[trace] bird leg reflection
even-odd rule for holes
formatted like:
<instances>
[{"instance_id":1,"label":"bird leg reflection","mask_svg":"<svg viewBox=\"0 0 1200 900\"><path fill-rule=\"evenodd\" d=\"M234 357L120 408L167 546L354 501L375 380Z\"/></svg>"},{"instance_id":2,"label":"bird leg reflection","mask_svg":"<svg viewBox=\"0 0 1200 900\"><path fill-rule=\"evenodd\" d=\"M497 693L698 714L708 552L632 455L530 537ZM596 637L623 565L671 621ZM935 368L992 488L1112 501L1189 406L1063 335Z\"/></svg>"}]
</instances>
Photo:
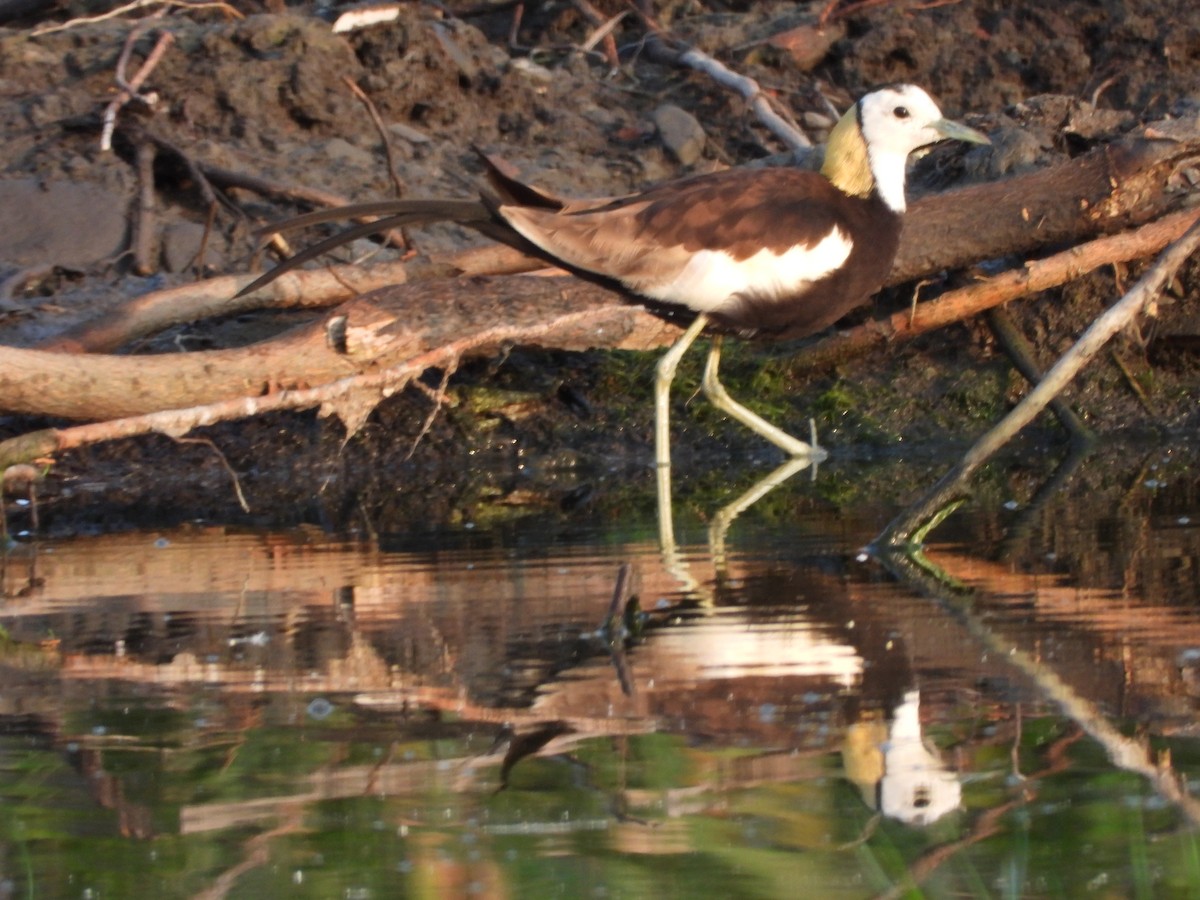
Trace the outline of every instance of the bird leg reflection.
<instances>
[{"instance_id":1,"label":"bird leg reflection","mask_svg":"<svg viewBox=\"0 0 1200 900\"><path fill-rule=\"evenodd\" d=\"M734 520L743 512L780 485L811 465L815 480L817 459L798 456L787 460L767 475L763 477L736 499L723 506L711 520L708 531L709 547L718 576L724 572L726 560L725 541L727 533Z\"/></svg>"},{"instance_id":2,"label":"bird leg reflection","mask_svg":"<svg viewBox=\"0 0 1200 900\"><path fill-rule=\"evenodd\" d=\"M734 520L743 512L771 491L808 467L817 465L817 458L797 456L788 460L758 481L734 500L722 507L712 519L708 532L709 552L713 561L718 581L723 578L726 561L726 534ZM676 542L673 525L672 490L670 467L658 466L657 471L657 491L660 552L664 567L682 586L685 592L697 597L705 605L711 605L714 599L712 588L705 585L693 575Z\"/></svg>"}]
</instances>

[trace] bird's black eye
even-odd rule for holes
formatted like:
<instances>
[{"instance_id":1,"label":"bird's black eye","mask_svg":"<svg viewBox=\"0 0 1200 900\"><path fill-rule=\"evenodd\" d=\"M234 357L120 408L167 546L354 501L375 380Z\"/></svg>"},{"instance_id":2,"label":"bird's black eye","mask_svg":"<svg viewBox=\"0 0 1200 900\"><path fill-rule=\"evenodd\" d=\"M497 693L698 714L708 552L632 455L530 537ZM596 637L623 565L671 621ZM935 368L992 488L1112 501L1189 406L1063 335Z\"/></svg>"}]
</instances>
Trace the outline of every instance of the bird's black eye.
<instances>
[{"instance_id":1,"label":"bird's black eye","mask_svg":"<svg viewBox=\"0 0 1200 900\"><path fill-rule=\"evenodd\" d=\"M906 106L897 106L894 110L895 117L899 119L905 119L909 117L910 113Z\"/></svg>"}]
</instances>

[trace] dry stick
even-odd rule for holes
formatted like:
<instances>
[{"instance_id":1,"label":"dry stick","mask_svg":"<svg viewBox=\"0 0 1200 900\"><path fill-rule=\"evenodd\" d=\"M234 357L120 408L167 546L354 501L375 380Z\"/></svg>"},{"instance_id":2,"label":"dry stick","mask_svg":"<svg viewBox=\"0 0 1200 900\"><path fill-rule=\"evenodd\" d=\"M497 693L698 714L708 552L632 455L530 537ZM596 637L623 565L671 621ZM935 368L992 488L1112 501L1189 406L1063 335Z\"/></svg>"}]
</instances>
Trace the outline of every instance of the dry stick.
<instances>
[{"instance_id":1,"label":"dry stick","mask_svg":"<svg viewBox=\"0 0 1200 900\"><path fill-rule=\"evenodd\" d=\"M1179 239L1169 246L1154 264L1122 298L1094 321L1071 349L1059 359L1038 385L1003 419L979 440L945 476L920 500L895 519L875 541L880 547L899 546L909 543L913 534L937 513L961 495L971 474L1023 428L1069 383L1084 365L1103 348L1110 338L1127 325L1151 302L1157 298L1166 283L1173 278L1181 265L1200 245L1200 220L1196 220Z\"/></svg>"},{"instance_id":2,"label":"dry stick","mask_svg":"<svg viewBox=\"0 0 1200 900\"><path fill-rule=\"evenodd\" d=\"M209 241L213 231L218 211L218 204L214 202L209 205L204 228L199 246L188 267L198 275L202 274Z\"/></svg>"},{"instance_id":3,"label":"dry stick","mask_svg":"<svg viewBox=\"0 0 1200 900\"><path fill-rule=\"evenodd\" d=\"M1005 307L997 306L987 312L988 325L1016 369L1031 385L1035 385L1042 379L1043 374L1035 358L1033 348L1020 331ZM1063 427L1071 434L1072 440L1087 443L1095 437L1080 417L1062 397L1055 397L1050 402L1050 406Z\"/></svg>"},{"instance_id":4,"label":"dry stick","mask_svg":"<svg viewBox=\"0 0 1200 900\"><path fill-rule=\"evenodd\" d=\"M392 182L394 194L399 199L405 195L406 189L398 174L393 149L387 129L377 108L371 99L351 77L344 75L343 80L351 91L364 105L382 141L389 177Z\"/></svg>"},{"instance_id":5,"label":"dry stick","mask_svg":"<svg viewBox=\"0 0 1200 900\"><path fill-rule=\"evenodd\" d=\"M130 342L180 324L257 309L331 308L357 295L384 287L437 277L520 274L545 267L545 263L501 245L475 247L446 257L436 257L427 264L397 261L361 266L350 264L295 271L248 295L237 296L238 292L258 276L251 274L219 276L134 297L92 319L52 336L35 347L40 350L75 353L110 353ZM0 312L5 297L0 292Z\"/></svg>"},{"instance_id":6,"label":"dry stick","mask_svg":"<svg viewBox=\"0 0 1200 900\"><path fill-rule=\"evenodd\" d=\"M187 2L187 0L133 0L133 2L117 7L95 16L74 18L63 23L41 26L29 32L31 37L49 34L118 17L141 8L158 5L168 8L174 7L192 10L211 9L218 9L235 19L244 19L245 15L226 2Z\"/></svg>"},{"instance_id":7,"label":"dry stick","mask_svg":"<svg viewBox=\"0 0 1200 900\"><path fill-rule=\"evenodd\" d=\"M602 42L604 47L604 54L611 68L615 69L619 68L619 55L612 31L622 18L623 14L608 19L587 0L572 0L572 4L589 22L596 29L581 48L586 52L598 42Z\"/></svg>"},{"instance_id":8,"label":"dry stick","mask_svg":"<svg viewBox=\"0 0 1200 900\"><path fill-rule=\"evenodd\" d=\"M343 76L344 81L365 106L380 136L384 149L386 165L396 198L403 198L407 191L405 186L398 173L393 147L385 124L376 106L367 94L348 76ZM385 240L407 252L412 246L412 242L406 230L402 228L388 231L384 236ZM397 235L400 243L397 244Z\"/></svg>"},{"instance_id":9,"label":"dry stick","mask_svg":"<svg viewBox=\"0 0 1200 900\"><path fill-rule=\"evenodd\" d=\"M603 41L607 52L610 43L612 51L612 68L614 72L619 66L619 53L613 37L613 31L626 16L627 12L621 12L599 25L591 32L580 46L580 50L585 53L593 52L597 44Z\"/></svg>"},{"instance_id":10,"label":"dry stick","mask_svg":"<svg viewBox=\"0 0 1200 900\"><path fill-rule=\"evenodd\" d=\"M157 230L154 182L154 164L157 153L155 145L150 142L142 142L137 145L136 154L136 164L139 202L134 227L133 253L135 273L144 276L152 275L157 270L156 259L156 240Z\"/></svg>"},{"instance_id":11,"label":"dry stick","mask_svg":"<svg viewBox=\"0 0 1200 900\"><path fill-rule=\"evenodd\" d=\"M200 444L208 447L214 452L222 466L230 476L234 490L240 506L244 512L249 513L251 510L241 486L240 479L225 455L211 439L203 438L180 437L174 439L180 444Z\"/></svg>"},{"instance_id":12,"label":"dry stick","mask_svg":"<svg viewBox=\"0 0 1200 900\"><path fill-rule=\"evenodd\" d=\"M145 29L145 23L140 23L130 33L119 57L116 72L116 79L121 90L106 109L103 115L103 125L101 137L101 151L106 152L111 151L111 142L117 114L122 107L132 100L136 99L151 107L158 101L155 94L145 95L140 93L141 86L175 39L168 30L161 33L156 44L133 78L126 82L124 74L135 41Z\"/></svg>"},{"instance_id":13,"label":"dry stick","mask_svg":"<svg viewBox=\"0 0 1200 900\"><path fill-rule=\"evenodd\" d=\"M760 122L795 153L811 149L812 143L794 124L788 121L775 110L767 96L755 80L734 72L717 60L691 46L677 52L668 47L662 29L651 16L645 3L637 3L627 0L635 13L650 32L647 39L647 47L653 55L666 62L685 65L710 77L721 86L735 91L748 101Z\"/></svg>"},{"instance_id":14,"label":"dry stick","mask_svg":"<svg viewBox=\"0 0 1200 900\"><path fill-rule=\"evenodd\" d=\"M775 110L767 96L755 80L734 72L715 59L694 48L690 48L681 54L679 59L681 63L707 75L721 85L737 92L749 102L760 122L794 152L811 148L812 142L802 133Z\"/></svg>"},{"instance_id":15,"label":"dry stick","mask_svg":"<svg viewBox=\"0 0 1200 900\"><path fill-rule=\"evenodd\" d=\"M415 454L421 442L431 429L443 405L446 401L448 385L450 379L458 368L458 360L454 359L444 366L440 384L430 397L433 407L413 441L408 452L404 457L404 461L410 460Z\"/></svg>"},{"instance_id":16,"label":"dry stick","mask_svg":"<svg viewBox=\"0 0 1200 900\"><path fill-rule=\"evenodd\" d=\"M243 297L234 296L257 276L252 274L221 276L136 297L107 312L98 320L89 321L54 336L37 346L39 350L68 353L95 353L110 352L129 342L181 323L262 308L326 308L344 302L355 294L387 285L406 282L408 275L406 266L400 262L373 265L368 271L352 265L291 272L265 288Z\"/></svg>"},{"instance_id":17,"label":"dry stick","mask_svg":"<svg viewBox=\"0 0 1200 900\"><path fill-rule=\"evenodd\" d=\"M1157 252L1181 235L1200 218L1200 209L1190 209L1165 216L1131 231L1096 239L999 275L979 284L948 292L937 299L919 304L914 312L904 310L882 319L877 319L822 339L799 352L790 363L794 368L811 369L832 365L898 339L908 339L977 314L1007 301L1059 286L1104 265L1140 259Z\"/></svg>"},{"instance_id":18,"label":"dry stick","mask_svg":"<svg viewBox=\"0 0 1200 900\"><path fill-rule=\"evenodd\" d=\"M238 398L190 408L169 410L61 429L45 429L0 442L0 470L8 463L45 457L91 444L154 433L180 437L194 429L233 419L248 418L269 412L320 407L323 416L334 412L345 420L362 420L361 408L370 407L398 392L429 368L450 366L473 348L511 341L527 341L540 334L585 323L591 328L603 323L594 309L562 315L533 327L504 325L478 332L460 340L440 346L382 371L348 377L313 388L283 390L264 396Z\"/></svg>"}]
</instances>

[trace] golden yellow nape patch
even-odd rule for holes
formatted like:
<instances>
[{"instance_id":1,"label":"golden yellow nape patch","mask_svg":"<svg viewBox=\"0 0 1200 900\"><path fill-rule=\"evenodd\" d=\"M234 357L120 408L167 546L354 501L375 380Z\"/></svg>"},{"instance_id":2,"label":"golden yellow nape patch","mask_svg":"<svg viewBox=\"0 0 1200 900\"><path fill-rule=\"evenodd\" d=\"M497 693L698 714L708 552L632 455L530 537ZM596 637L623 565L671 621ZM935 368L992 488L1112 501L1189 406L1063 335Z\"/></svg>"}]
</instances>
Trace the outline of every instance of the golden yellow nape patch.
<instances>
[{"instance_id":1,"label":"golden yellow nape patch","mask_svg":"<svg viewBox=\"0 0 1200 900\"><path fill-rule=\"evenodd\" d=\"M842 117L831 132L825 150L825 156L821 172L828 180L846 194L853 196L866 196L874 188L874 178L869 165L867 147L857 120L856 108L852 106Z\"/></svg>"}]
</instances>

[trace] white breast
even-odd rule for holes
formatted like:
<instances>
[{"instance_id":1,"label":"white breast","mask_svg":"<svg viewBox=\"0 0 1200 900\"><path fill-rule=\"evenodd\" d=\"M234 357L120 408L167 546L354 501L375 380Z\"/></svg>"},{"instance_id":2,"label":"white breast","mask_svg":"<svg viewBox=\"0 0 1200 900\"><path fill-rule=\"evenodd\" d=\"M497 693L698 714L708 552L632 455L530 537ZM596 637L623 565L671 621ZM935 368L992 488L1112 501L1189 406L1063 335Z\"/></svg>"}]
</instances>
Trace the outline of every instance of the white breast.
<instances>
[{"instance_id":1,"label":"white breast","mask_svg":"<svg viewBox=\"0 0 1200 900\"><path fill-rule=\"evenodd\" d=\"M743 260L736 260L728 252L717 250L701 250L692 255L687 264L668 280L628 286L653 299L679 304L699 312L717 312L732 296L743 295L773 299L785 299L801 293L806 286L835 270L845 262L851 252L852 242L839 228L835 228L814 246L797 245L779 254L765 248Z\"/></svg>"}]
</instances>

